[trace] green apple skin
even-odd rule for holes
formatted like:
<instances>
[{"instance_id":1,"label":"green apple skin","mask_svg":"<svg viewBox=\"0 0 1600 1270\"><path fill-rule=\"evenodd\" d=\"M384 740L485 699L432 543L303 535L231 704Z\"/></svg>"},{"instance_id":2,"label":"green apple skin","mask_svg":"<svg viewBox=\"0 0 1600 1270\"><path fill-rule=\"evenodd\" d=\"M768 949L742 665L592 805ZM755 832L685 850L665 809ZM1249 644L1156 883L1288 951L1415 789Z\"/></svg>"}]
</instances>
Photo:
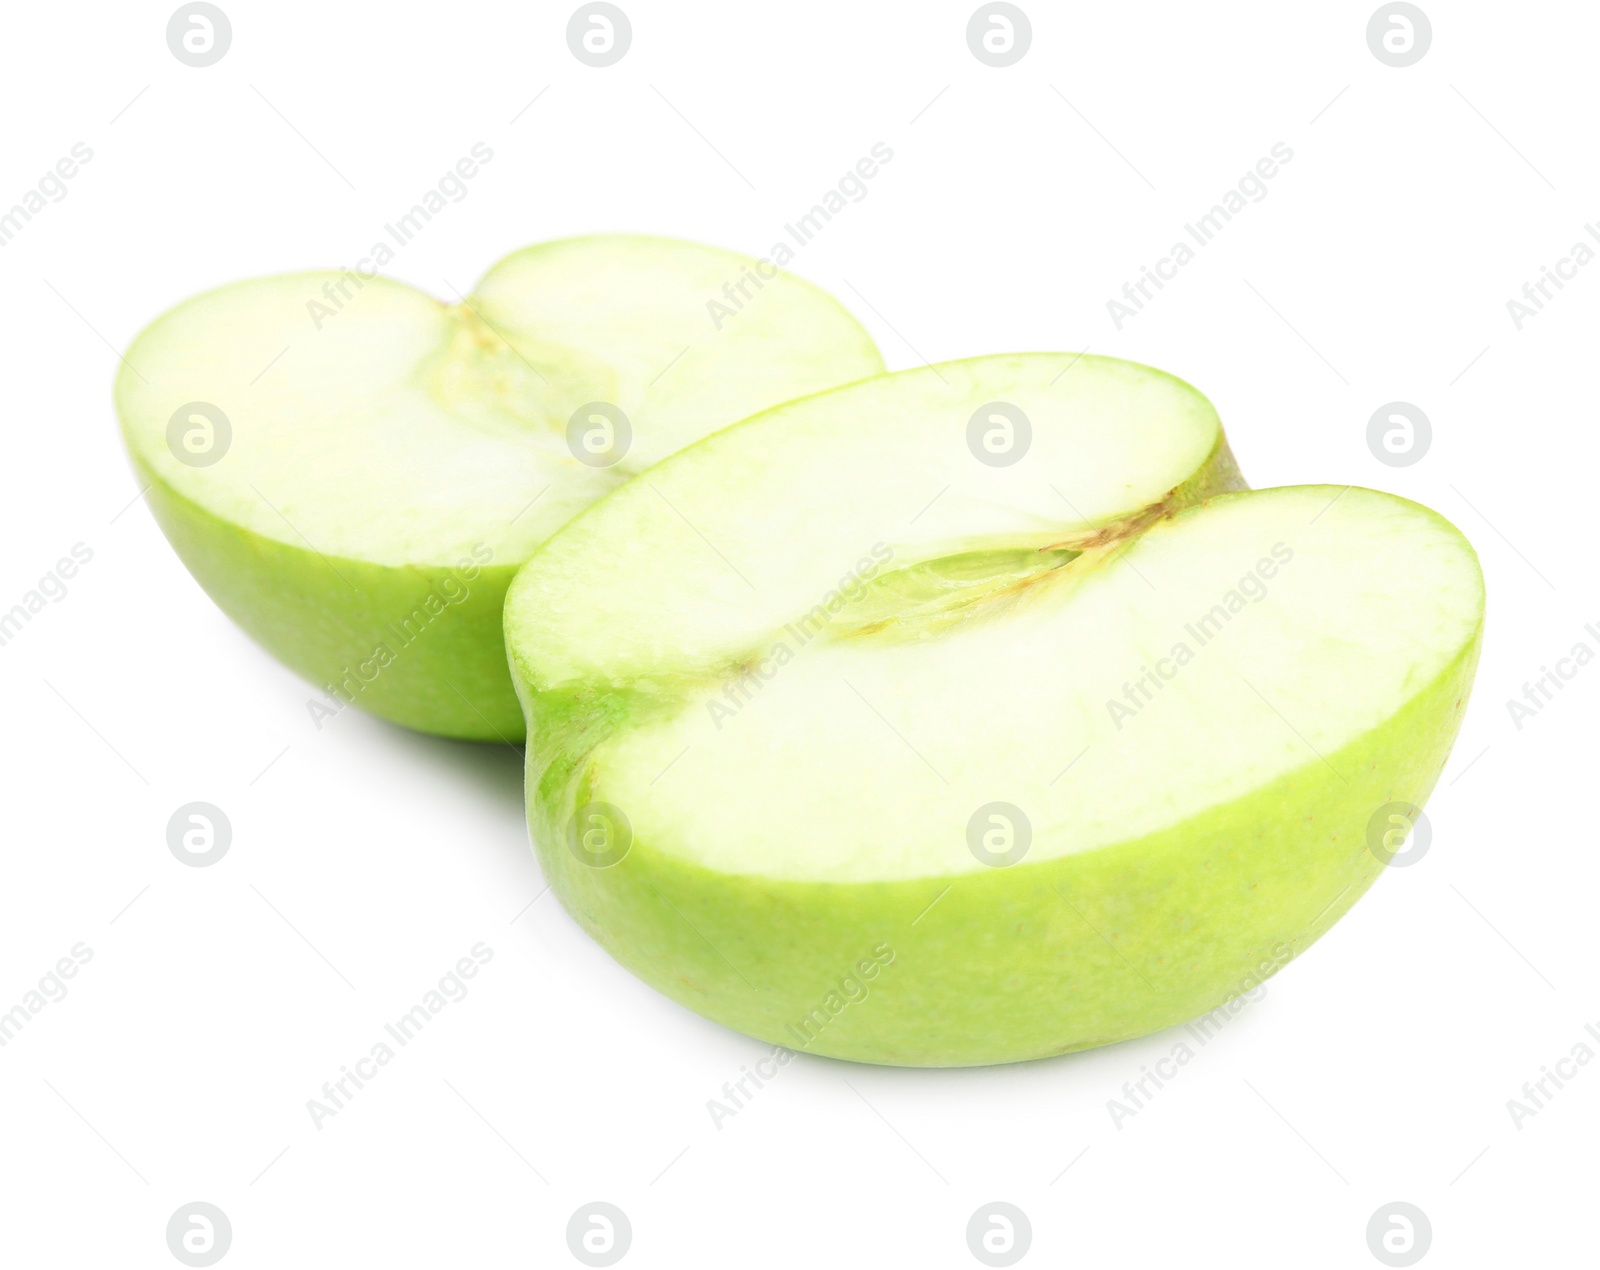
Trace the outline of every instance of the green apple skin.
<instances>
[{"instance_id":1,"label":"green apple skin","mask_svg":"<svg viewBox=\"0 0 1600 1270\"><path fill-rule=\"evenodd\" d=\"M1387 802L1423 804L1443 769L1463 716L1481 646L1481 620L1471 640L1434 680L1388 720L1344 747L1244 796L1150 836L1056 859L952 876L870 884L806 884L711 872L636 838L622 861L602 869L578 860L566 844L575 809L606 794L583 786L583 756L596 736L650 707L613 694L530 697L519 683L539 747L529 747L530 828L546 876L570 913L617 961L661 993L730 1028L799 1051L880 1065L967 1066L1032 1060L1135 1038L1199 1017L1254 987L1312 944L1361 896L1384 866L1367 848L1368 819Z\"/></svg>"},{"instance_id":2,"label":"green apple skin","mask_svg":"<svg viewBox=\"0 0 1600 1270\"><path fill-rule=\"evenodd\" d=\"M135 340L113 391L122 433L137 480L167 538L206 593L264 649L311 682L310 715L319 726L346 703L408 728L456 739L521 744L525 728L507 664L501 609L512 578L536 543L495 548L453 528L433 546L461 544L459 560L428 553L425 564L393 562L381 550L366 556L348 543L331 553L315 549L330 540L311 526L304 534L275 508L266 528L215 514L181 482L188 469L167 465L149 402L130 406L147 377L133 366L177 316L240 288L294 282L316 295L318 282L346 285L348 270L261 277L191 297L155 319ZM513 415L534 435L565 419L571 404L627 391L609 357L626 366L642 346L630 330L606 331L605 348L580 354L546 331L513 333L523 346L510 344L469 299L454 307L381 276L364 284L370 296L404 291L411 304L455 312L459 329L407 371L408 376L443 375L440 399ZM883 372L882 358L869 336L835 298L780 270L775 276L809 322L780 313L746 321L706 348L721 348L729 360L706 368L703 383L739 386L741 369L775 369L778 388L693 412L694 423L663 454L788 398ZM571 279L572 321L582 332L602 301L637 310L644 299L630 261L713 271L719 280L755 262L719 249L646 236L601 234L532 245L503 258L477 285L508 304L503 271L574 252L617 253L605 281L580 269ZM669 300L689 296L695 326L705 318L698 291L676 276L661 286ZM198 339L165 367L191 359L204 366L210 350ZM540 380L547 395L529 404L515 374ZM302 462L321 463L323 455L307 445ZM651 422L648 410L632 422L644 433ZM350 484L362 481L362 468L350 467ZM786 360L796 344L813 352ZM171 394L173 406L193 392Z\"/></svg>"},{"instance_id":3,"label":"green apple skin","mask_svg":"<svg viewBox=\"0 0 1600 1270\"><path fill-rule=\"evenodd\" d=\"M519 564L481 563L467 552L460 568L394 567L335 557L270 539L214 515L172 489L134 455L133 465L150 509L177 555L213 601L262 647L321 690L308 695L308 712L318 728L348 703L403 726L458 739L519 743L525 728L508 669L502 631L503 599Z\"/></svg>"}]
</instances>

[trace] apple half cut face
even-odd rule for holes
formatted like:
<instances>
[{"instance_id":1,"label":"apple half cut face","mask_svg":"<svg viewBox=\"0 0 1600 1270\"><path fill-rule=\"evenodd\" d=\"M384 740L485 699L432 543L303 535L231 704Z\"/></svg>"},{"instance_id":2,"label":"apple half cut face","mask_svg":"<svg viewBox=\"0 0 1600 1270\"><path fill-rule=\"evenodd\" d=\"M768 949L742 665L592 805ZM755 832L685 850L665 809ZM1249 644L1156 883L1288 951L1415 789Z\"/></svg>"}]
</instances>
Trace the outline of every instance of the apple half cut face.
<instances>
[{"instance_id":1,"label":"apple half cut face","mask_svg":"<svg viewBox=\"0 0 1600 1270\"><path fill-rule=\"evenodd\" d=\"M988 357L889 375L786 404L696 444L592 508L544 545L514 582L506 606L507 646L528 722L529 825L546 875L570 912L619 962L663 993L722 1024L793 1049L889 1065L970 1065L1025 1060L1133 1038L1196 1017L1247 991L1308 947L1364 892L1395 845L1390 805L1420 806L1436 781L1459 726L1479 651L1484 592L1474 550L1441 516L1397 496L1329 485L1246 491L1209 403L1187 384L1145 367L1109 359L1037 354Z\"/></svg>"},{"instance_id":2,"label":"apple half cut face","mask_svg":"<svg viewBox=\"0 0 1600 1270\"><path fill-rule=\"evenodd\" d=\"M503 259L467 297L445 302L399 282L347 272L309 272L241 282L188 300L154 322L131 346L116 385L116 405L138 478L168 539L212 599L262 645L324 692L316 720L350 702L411 728L462 738L519 741L524 726L506 667L501 611L509 580L537 546L585 506L684 445L779 402L881 372L883 363L869 336L833 298L807 283L732 253L682 242L634 236L594 236L532 246ZM723 288L732 283L742 297L733 312ZM708 300L733 313L714 322Z\"/></svg>"}]
</instances>

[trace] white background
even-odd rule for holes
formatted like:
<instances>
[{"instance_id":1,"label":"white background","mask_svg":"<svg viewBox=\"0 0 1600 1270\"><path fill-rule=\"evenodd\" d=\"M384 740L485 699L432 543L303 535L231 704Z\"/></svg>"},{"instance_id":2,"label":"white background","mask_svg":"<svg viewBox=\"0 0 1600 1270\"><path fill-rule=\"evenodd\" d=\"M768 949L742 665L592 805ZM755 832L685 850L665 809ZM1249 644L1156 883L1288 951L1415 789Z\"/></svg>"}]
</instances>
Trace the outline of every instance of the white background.
<instances>
[{"instance_id":1,"label":"white background","mask_svg":"<svg viewBox=\"0 0 1600 1270\"><path fill-rule=\"evenodd\" d=\"M82 940L94 959L0 1054L0 1238L11 1266L174 1266L163 1231L179 1205L204 1199L232 1220L228 1266L568 1266L567 1218L595 1198L621 1206L634 1228L626 1265L971 1266L965 1223L979 1204L1002 1198L1030 1216L1033 1265L1375 1266L1364 1230L1378 1206L1403 1199L1430 1217L1433 1266L1592 1264L1597 1062L1518 1129L1505 1104L1600 1023L1595 933L1594 712L1600 668L1587 668L1519 731L1505 705L1599 621L1593 519L1597 262L1518 332L1505 304L1600 219L1593 6L1436 4L1429 54L1405 70L1381 65L1365 43L1371 3L1052 5L1029 1L1034 43L1019 65L993 70L967 51L968 3L663 4L626 0L634 44L617 66L586 68L566 48L567 5L225 3L234 43L221 63L194 70L167 51L167 4L10 5L0 55L0 205L9 205L81 140L95 157L0 254L4 419L0 609L15 603L78 541L94 559L0 654L7 832L0 900L0 1011ZM191 580L136 497L109 405L117 353L150 318L190 293L250 274L350 263L479 140L496 157L389 271L445 295L526 242L609 228L689 237L760 254L879 140L895 158L791 266L858 311L895 368L992 351L1089 348L1170 368L1214 399L1251 483L1357 482L1422 500L1459 524L1481 552L1491 607L1476 697L1429 812L1434 844L1415 868L1396 869L1133 1118L1114 1126L1106 1104L1180 1038L1176 1032L1053 1061L986 1070L892 1071L801 1056L719 1129L705 1104L768 1049L668 1003L610 962L546 894L525 837L516 753L409 734L349 710L318 732L304 705L314 691L240 635ZM495 954L459 1001L320 1130L305 1105L479 940ZM1117 331L1105 304L1280 140L1295 158L1146 310ZM235 840L220 864L187 868L166 849L168 816L193 799L224 808ZM1432 419L1432 450L1407 469L1380 464L1364 442L1369 415L1400 399Z\"/></svg>"}]
</instances>

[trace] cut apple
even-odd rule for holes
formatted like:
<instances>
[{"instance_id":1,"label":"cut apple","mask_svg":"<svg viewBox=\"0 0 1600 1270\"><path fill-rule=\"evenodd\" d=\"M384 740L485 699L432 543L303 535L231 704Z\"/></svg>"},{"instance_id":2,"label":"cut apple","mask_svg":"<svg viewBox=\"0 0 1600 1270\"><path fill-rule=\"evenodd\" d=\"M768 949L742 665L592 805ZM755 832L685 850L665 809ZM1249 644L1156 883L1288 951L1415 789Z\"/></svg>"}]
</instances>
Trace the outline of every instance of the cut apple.
<instances>
[{"instance_id":1,"label":"cut apple","mask_svg":"<svg viewBox=\"0 0 1600 1270\"><path fill-rule=\"evenodd\" d=\"M125 439L155 515L186 565L221 607L266 648L324 690L323 710L349 702L414 728L463 738L520 740L523 724L507 671L500 612L511 577L539 543L594 500L688 443L775 403L881 372L883 364L869 336L833 298L809 284L726 251L649 237L595 236L533 246L504 259L460 302L446 303L398 282L346 272L302 273L243 282L190 299L154 322L130 348L115 391ZM727 307L728 284L743 297L735 315L712 321L708 301Z\"/></svg>"},{"instance_id":2,"label":"cut apple","mask_svg":"<svg viewBox=\"0 0 1600 1270\"><path fill-rule=\"evenodd\" d=\"M1439 515L1396 496L1328 485L1245 491L1211 406L1191 387L1152 369L1105 358L1039 355L984 358L884 376L786 404L698 443L602 501L542 546L510 588L506 637L528 724L529 823L546 874L570 911L617 960L668 996L730 1027L796 1049L882 1064L943 1065L1017 1061L1133 1038L1199 1015L1252 988L1325 932L1382 869L1367 826L1390 803L1422 804L1446 762L1475 670L1483 617L1482 579L1470 544Z\"/></svg>"}]
</instances>

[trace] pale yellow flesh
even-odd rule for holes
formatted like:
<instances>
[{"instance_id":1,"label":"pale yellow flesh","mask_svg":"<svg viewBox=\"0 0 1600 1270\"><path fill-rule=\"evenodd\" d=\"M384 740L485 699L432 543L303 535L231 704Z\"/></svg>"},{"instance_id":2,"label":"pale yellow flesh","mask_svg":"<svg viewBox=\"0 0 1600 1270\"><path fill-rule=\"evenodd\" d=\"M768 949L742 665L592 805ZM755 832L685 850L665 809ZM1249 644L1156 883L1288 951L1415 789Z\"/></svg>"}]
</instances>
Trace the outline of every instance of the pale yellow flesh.
<instances>
[{"instance_id":1,"label":"pale yellow flesh","mask_svg":"<svg viewBox=\"0 0 1600 1270\"><path fill-rule=\"evenodd\" d=\"M441 300L380 276L362 281L319 272L243 282L190 300L151 325L130 348L116 394L125 434L138 459L183 497L247 531L333 557L392 565L453 565L472 544L484 543L499 563L515 563L597 497L689 442L782 400L878 372L882 364L868 336L829 295L788 274L769 279L720 331L706 308L750 263L732 252L647 238L605 236L543 244L508 257L486 275L471 296ZM168 451L167 427L174 410L196 400L220 407L232 425L232 449L214 466L187 467ZM631 449L612 467L587 466L568 449L567 425L575 410L597 400L621 408L633 430Z\"/></svg>"},{"instance_id":2,"label":"pale yellow flesh","mask_svg":"<svg viewBox=\"0 0 1600 1270\"><path fill-rule=\"evenodd\" d=\"M866 882L982 871L966 837L975 809L1000 800L1020 808L1032 824L1030 859L1042 860L1155 833L1259 788L1376 728L1433 681L1476 635L1482 588L1473 552L1450 526L1417 505L1369 491L1314 487L1228 495L1158 524L1113 559L1077 558L1019 596L924 639L788 628L737 672L688 692L676 710L612 737L590 757L593 787L605 800L627 809L636 834L713 870L813 881Z\"/></svg>"},{"instance_id":3,"label":"pale yellow flesh","mask_svg":"<svg viewBox=\"0 0 1600 1270\"><path fill-rule=\"evenodd\" d=\"M1215 413L1203 397L1178 379L1130 363L1073 355L1031 354L976 359L887 376L789 404L698 445L692 461L662 465L640 489L595 509L593 522L551 541L518 587L512 627L530 681L545 689L582 681L628 683L660 674L703 673L756 649L785 622L812 608L881 544L898 568L974 550L1042 547L1088 534L1165 498L1174 488L1199 479L1238 488ZM969 418L1001 392L1030 419L1034 439L1023 461L1004 468L982 464L968 447Z\"/></svg>"},{"instance_id":4,"label":"pale yellow flesh","mask_svg":"<svg viewBox=\"0 0 1600 1270\"><path fill-rule=\"evenodd\" d=\"M1070 356L986 358L883 378L780 408L691 448L595 506L542 549L515 580L505 609L512 669L529 724L529 823L547 878L575 918L623 964L666 995L726 1025L779 1044L860 1061L940 1065L1016 1061L1129 1039L1193 1017L1260 983L1321 937L1385 867L1368 834L1392 832L1394 804L1421 805L1436 782L1462 717L1481 641L1484 590L1472 547L1434 512L1389 495L1328 485L1245 492L1209 405L1188 387L1141 366ZM1010 468L986 466L966 446L969 414L995 399L1021 405L1034 425L1034 449ZM1021 819L1032 829L1027 852L1009 861L979 858L972 827L998 852Z\"/></svg>"},{"instance_id":5,"label":"pale yellow flesh","mask_svg":"<svg viewBox=\"0 0 1600 1270\"><path fill-rule=\"evenodd\" d=\"M190 299L153 323L130 347L116 386L117 407L140 486L173 546L211 597L261 644L316 686L308 710L318 727L348 703L419 730L482 740L520 740L523 724L507 668L499 606L513 573L538 545L592 502L682 446L777 402L877 373L883 364L868 335L834 299L807 283L721 250L654 238L608 235L543 244L514 254L490 270L472 295L440 300L398 282L338 273L305 273L244 282ZM604 411L622 412L632 443L592 464L600 423L620 436ZM172 420L216 461L192 466L171 448ZM215 407L226 418L229 443L204 418ZM744 287L740 309L728 318L726 287Z\"/></svg>"},{"instance_id":6,"label":"pale yellow flesh","mask_svg":"<svg viewBox=\"0 0 1600 1270\"><path fill-rule=\"evenodd\" d=\"M966 837L970 816L992 801L1021 807L1032 827L1031 859L1049 859L1157 832L1259 788L1382 725L1463 653L1481 624L1482 586L1474 553L1454 528L1423 507L1373 491L1309 487L1195 497L1240 486L1208 403L1181 381L1126 362L1030 356L988 358L892 375L790 404L705 441L594 508L547 546L513 584L506 613L513 661L535 713L579 693L616 693L627 724L585 731L577 770L590 796L623 807L640 839L711 870L803 881L881 881L983 870ZM989 466L970 449L968 418L996 398L1020 406L1032 423L1032 449L1014 466Z\"/></svg>"}]
</instances>

